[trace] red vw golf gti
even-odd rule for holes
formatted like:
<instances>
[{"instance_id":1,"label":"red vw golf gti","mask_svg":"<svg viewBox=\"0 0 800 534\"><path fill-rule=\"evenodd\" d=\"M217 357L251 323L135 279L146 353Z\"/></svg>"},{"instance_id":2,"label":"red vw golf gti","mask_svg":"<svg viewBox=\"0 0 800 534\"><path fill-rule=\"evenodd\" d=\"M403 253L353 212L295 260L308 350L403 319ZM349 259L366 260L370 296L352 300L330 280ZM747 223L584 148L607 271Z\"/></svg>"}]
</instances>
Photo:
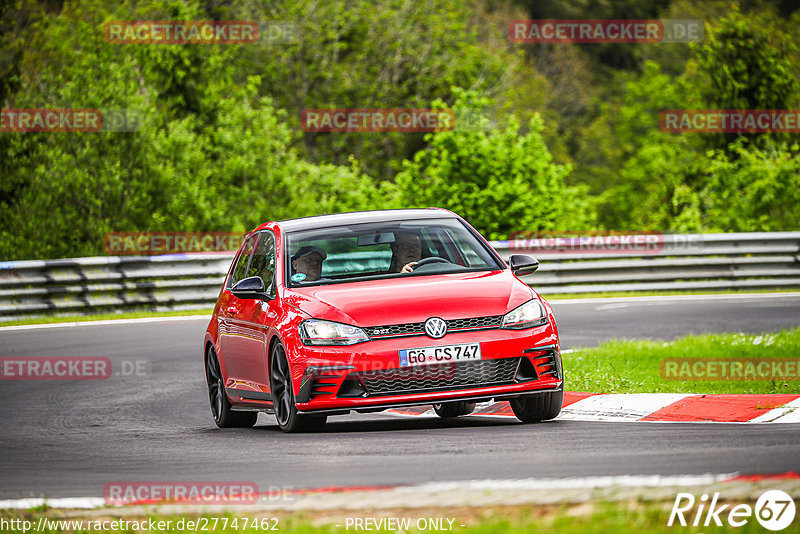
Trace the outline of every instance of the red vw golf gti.
<instances>
[{"instance_id":1,"label":"red vw golf gti","mask_svg":"<svg viewBox=\"0 0 800 534\"><path fill-rule=\"evenodd\" d=\"M204 360L212 414L218 427L246 427L254 425L259 411L274 413L280 428L286 432L321 429L328 416L431 403L439 417L468 415L479 401L509 400L515 415L524 423L552 419L560 412L563 396L562 366L557 328L550 306L516 276L534 272L539 262L525 255L511 255L508 266L488 242L461 217L442 209L408 209L324 215L262 224L247 236L233 261L204 337Z\"/></svg>"}]
</instances>

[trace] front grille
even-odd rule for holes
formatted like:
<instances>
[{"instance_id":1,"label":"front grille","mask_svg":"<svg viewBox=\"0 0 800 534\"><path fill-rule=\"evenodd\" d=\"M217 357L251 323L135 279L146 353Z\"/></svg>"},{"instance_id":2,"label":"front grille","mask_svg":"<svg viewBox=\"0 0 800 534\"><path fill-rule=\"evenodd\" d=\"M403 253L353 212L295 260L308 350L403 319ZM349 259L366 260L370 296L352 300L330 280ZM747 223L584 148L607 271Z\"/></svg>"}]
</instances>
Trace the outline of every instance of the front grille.
<instances>
[{"instance_id":1,"label":"front grille","mask_svg":"<svg viewBox=\"0 0 800 534\"><path fill-rule=\"evenodd\" d=\"M351 373L351 376L360 378L370 396L388 395L473 386L483 386L513 383L514 377L520 357L508 358L407 367L391 369L363 371Z\"/></svg>"},{"instance_id":2,"label":"front grille","mask_svg":"<svg viewBox=\"0 0 800 534\"><path fill-rule=\"evenodd\" d=\"M472 318L451 320L446 322L449 330L493 328L499 328L502 322L503 315L496 316L492 316Z\"/></svg>"},{"instance_id":3,"label":"front grille","mask_svg":"<svg viewBox=\"0 0 800 534\"><path fill-rule=\"evenodd\" d=\"M392 325L383 326L367 327L363 329L370 338L377 337L391 337L409 335L424 334L424 325L423 321L418 323L412 323Z\"/></svg>"},{"instance_id":4,"label":"front grille","mask_svg":"<svg viewBox=\"0 0 800 534\"><path fill-rule=\"evenodd\" d=\"M375 338L379 339L393 337L424 335L424 322L418 322L414 323L410 323L391 325L367 327L363 328L366 334L371 338ZM484 329L499 328L502 322L503 315L492 316L468 318L449 320L445 321L447 325L448 332L453 331L460 331Z\"/></svg>"}]
</instances>

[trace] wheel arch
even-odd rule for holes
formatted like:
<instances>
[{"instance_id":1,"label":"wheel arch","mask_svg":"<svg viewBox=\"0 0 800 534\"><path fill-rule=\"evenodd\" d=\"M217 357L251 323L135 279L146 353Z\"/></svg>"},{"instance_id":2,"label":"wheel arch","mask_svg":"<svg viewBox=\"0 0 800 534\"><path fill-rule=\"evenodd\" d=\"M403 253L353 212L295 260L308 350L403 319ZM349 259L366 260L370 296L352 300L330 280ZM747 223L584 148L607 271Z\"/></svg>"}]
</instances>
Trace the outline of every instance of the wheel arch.
<instances>
[{"instance_id":1,"label":"wheel arch","mask_svg":"<svg viewBox=\"0 0 800 534\"><path fill-rule=\"evenodd\" d=\"M210 335L206 334L204 345L203 359L204 371L205 376L209 349L213 350L218 363L223 381L223 387L227 396L227 388L224 387L227 380L227 374L224 359L218 349L217 345L211 337Z\"/></svg>"},{"instance_id":2,"label":"wheel arch","mask_svg":"<svg viewBox=\"0 0 800 534\"><path fill-rule=\"evenodd\" d=\"M266 358L265 358L267 386L272 390L271 379L271 367L272 351L277 343L283 343L277 330L271 328L266 343ZM288 352L287 354L287 360L288 358Z\"/></svg>"},{"instance_id":3,"label":"wheel arch","mask_svg":"<svg viewBox=\"0 0 800 534\"><path fill-rule=\"evenodd\" d=\"M214 344L213 341L207 332L204 339L203 352L203 356L204 374L206 371L206 367L208 363L208 359L209 349L213 349L217 352L214 348Z\"/></svg>"}]
</instances>

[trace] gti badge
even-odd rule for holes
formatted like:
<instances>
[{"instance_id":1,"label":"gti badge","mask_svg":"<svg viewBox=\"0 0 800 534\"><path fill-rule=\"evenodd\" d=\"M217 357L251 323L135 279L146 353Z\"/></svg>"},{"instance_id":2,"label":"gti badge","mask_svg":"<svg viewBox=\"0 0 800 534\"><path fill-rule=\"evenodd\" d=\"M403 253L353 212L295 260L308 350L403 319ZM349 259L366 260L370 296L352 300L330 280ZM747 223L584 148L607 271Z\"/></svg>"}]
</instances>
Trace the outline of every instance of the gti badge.
<instances>
[{"instance_id":1,"label":"gti badge","mask_svg":"<svg viewBox=\"0 0 800 534\"><path fill-rule=\"evenodd\" d=\"M442 319L437 317L433 317L428 319L425 323L424 327L426 332L429 337L436 339L442 338L445 334L447 330L447 326L446 322Z\"/></svg>"}]
</instances>

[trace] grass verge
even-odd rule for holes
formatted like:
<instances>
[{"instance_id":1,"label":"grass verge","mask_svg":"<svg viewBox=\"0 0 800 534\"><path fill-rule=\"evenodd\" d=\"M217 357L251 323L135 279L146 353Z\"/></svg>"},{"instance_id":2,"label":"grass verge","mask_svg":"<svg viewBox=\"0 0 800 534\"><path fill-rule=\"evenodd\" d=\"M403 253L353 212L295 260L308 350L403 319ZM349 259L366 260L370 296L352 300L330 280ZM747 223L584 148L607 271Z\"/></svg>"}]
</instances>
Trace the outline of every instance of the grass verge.
<instances>
[{"instance_id":1,"label":"grass verge","mask_svg":"<svg viewBox=\"0 0 800 534\"><path fill-rule=\"evenodd\" d=\"M577 350L564 355L565 381L568 390L601 393L649 393L653 392L743 394L800 393L800 380L795 379L800 371L796 366L800 361L800 327L775 333L753 334L736 333L692 335L670 342L617 340L607 341L597 347ZM795 362L794 380L756 380L751 377L735 380L668 380L663 377L660 366L662 359L695 358L706 360L714 358L745 358L755 360L781 358L789 362ZM792 368L785 365L784 370L788 371Z\"/></svg>"},{"instance_id":2,"label":"grass verge","mask_svg":"<svg viewBox=\"0 0 800 534\"><path fill-rule=\"evenodd\" d=\"M117 313L103 313L82 315L48 316L28 318L10 321L4 321L0 322L0 327L9 326L64 323L109 320L140 318L161 317L187 316L194 315L205 315L210 318L214 308L207 309L157 312L153 311L137 311Z\"/></svg>"},{"instance_id":3,"label":"grass verge","mask_svg":"<svg viewBox=\"0 0 800 534\"><path fill-rule=\"evenodd\" d=\"M101 521L115 519L112 513L83 520L83 529L70 528L65 524L52 524L61 515L54 511L36 511L18 515L0 514L7 521L13 517L23 517L35 526L41 516L49 520L50 528L38 531L56 534L67 532L102 532L110 534L137 532L150 532L163 534L192 532L196 529L186 529L187 521L194 521L203 526L196 531L228 533L250 533L279 532L295 534L325 533L332 534L368 530L364 528L354 528L354 521L390 519L400 522L405 528L377 528L371 522L369 530L384 532L452 532L456 534L492 534L523 533L560 534L566 532L580 534L608 534L673 533L678 529L681 533L694 534L711 531L718 532L735 532L739 534L762 533L766 530L751 516L743 527L731 528L722 516L723 526L699 527L667 526L671 504L667 502L595 502L571 505L499 506L480 508L442 508L356 511L337 511L264 514L257 515L257 524L275 528L243 528L244 516L222 514L215 516L203 515L123 517L127 522L142 521L144 528L136 528L135 523L127 523L124 528L95 529L86 527L88 521ZM783 532L798 532L797 521ZM2 532L24 533L22 529L3 529ZM70 521L80 520L72 513ZM155 528L147 528L148 525L160 525ZM253 516L248 517L248 527Z\"/></svg>"}]
</instances>

